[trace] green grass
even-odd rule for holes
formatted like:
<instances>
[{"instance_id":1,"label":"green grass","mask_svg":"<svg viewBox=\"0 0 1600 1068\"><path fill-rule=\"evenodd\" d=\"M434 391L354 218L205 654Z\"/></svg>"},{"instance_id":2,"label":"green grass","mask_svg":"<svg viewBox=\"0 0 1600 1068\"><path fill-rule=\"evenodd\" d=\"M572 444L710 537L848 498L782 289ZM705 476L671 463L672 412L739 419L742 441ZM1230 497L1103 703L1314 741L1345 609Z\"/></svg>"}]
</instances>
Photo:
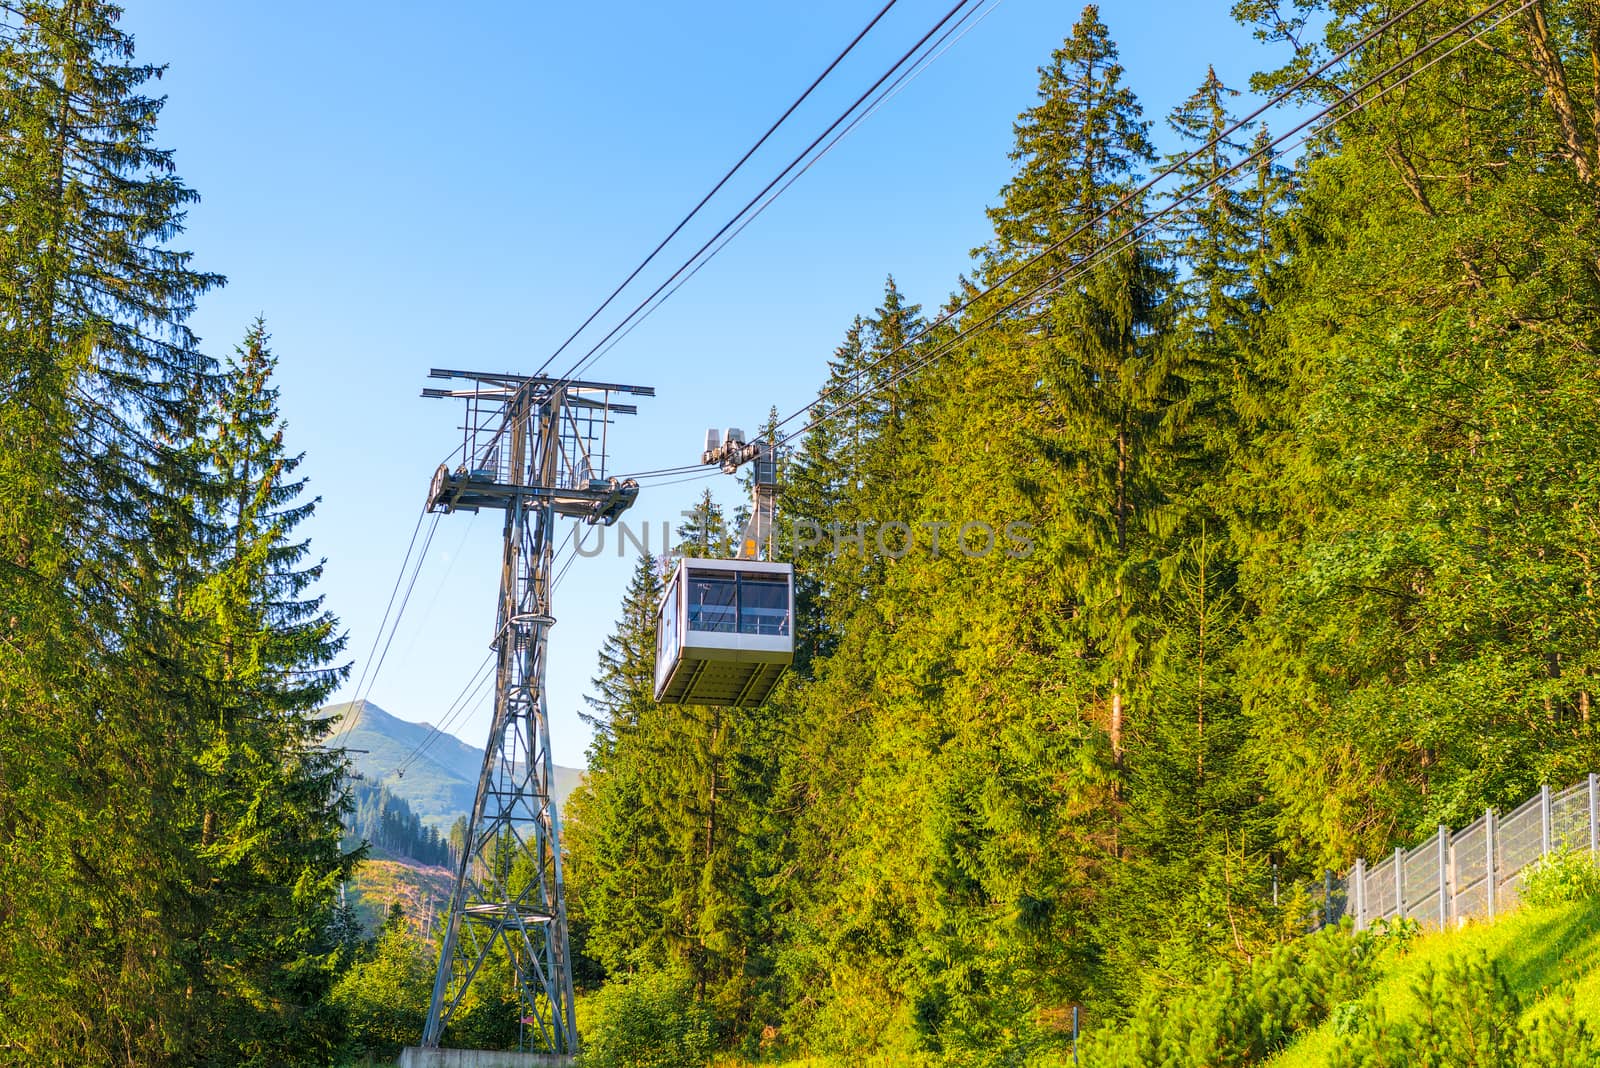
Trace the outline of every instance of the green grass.
<instances>
[{"instance_id":1,"label":"green grass","mask_svg":"<svg viewBox=\"0 0 1600 1068\"><path fill-rule=\"evenodd\" d=\"M1391 958L1372 989L1393 1020L1411 1016L1420 1006L1413 985L1425 968L1439 969L1452 957L1483 952L1496 963L1524 1007L1524 1018L1540 1015L1560 1002L1570 998L1576 1015L1600 1034L1600 898L1584 901L1541 908L1525 907L1494 922L1475 922L1454 930L1420 934ZM1307 1032L1267 1062L1268 1068L1325 1068L1336 1041L1331 1020ZM776 1065L785 1068L841 1068L838 1062L824 1057L751 1062L728 1056L714 1062L714 1068L755 1068L759 1065ZM871 1055L853 1061L864 1068L906 1068L906 1061Z\"/></svg>"},{"instance_id":2,"label":"green grass","mask_svg":"<svg viewBox=\"0 0 1600 1068\"><path fill-rule=\"evenodd\" d=\"M911 1061L896 1056L883 1054L864 1054L846 1063L836 1059L823 1057L804 1057L799 1059L750 1061L729 1054L712 1060L711 1068L925 1068L927 1060Z\"/></svg>"},{"instance_id":3,"label":"green grass","mask_svg":"<svg viewBox=\"0 0 1600 1068\"><path fill-rule=\"evenodd\" d=\"M1539 909L1525 908L1492 923L1473 923L1459 929L1420 935L1395 961L1373 989L1394 1018L1409 1015L1419 1004L1411 986L1427 964L1438 966L1454 955L1481 950L1498 963L1526 1009L1525 1015L1539 1014L1561 998L1572 997L1576 1014L1594 1030L1600 1031L1600 901L1591 900ZM1336 1041L1330 1021L1298 1039L1269 1062L1270 1068L1323 1068Z\"/></svg>"}]
</instances>

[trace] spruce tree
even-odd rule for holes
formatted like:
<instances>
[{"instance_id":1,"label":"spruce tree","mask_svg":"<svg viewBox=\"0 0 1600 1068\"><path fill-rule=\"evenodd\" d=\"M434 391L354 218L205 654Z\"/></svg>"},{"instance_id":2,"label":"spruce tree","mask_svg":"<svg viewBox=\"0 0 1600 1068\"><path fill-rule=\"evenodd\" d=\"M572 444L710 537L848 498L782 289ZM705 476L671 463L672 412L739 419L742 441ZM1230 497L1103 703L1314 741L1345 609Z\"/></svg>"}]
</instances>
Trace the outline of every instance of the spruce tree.
<instances>
[{"instance_id":1,"label":"spruce tree","mask_svg":"<svg viewBox=\"0 0 1600 1068\"><path fill-rule=\"evenodd\" d=\"M864 429L861 406L841 407L865 388L865 323L857 316L828 363L828 375L794 460L787 465L780 503L784 520L780 527L784 557L795 565L795 622L796 670L809 674L813 660L827 656L837 645L850 606L848 598L840 595L833 575L836 564L835 543L854 532L861 517L853 501L863 473Z\"/></svg>"},{"instance_id":2,"label":"spruce tree","mask_svg":"<svg viewBox=\"0 0 1600 1068\"><path fill-rule=\"evenodd\" d=\"M1131 198L1139 167L1154 161L1141 111L1131 91L1122 85L1116 47L1092 4L1041 73L1040 100L1017 124L1018 177L1004 189L1002 205L991 210L1001 259L1082 229L1071 251L1098 257L1049 297L1022 373L1044 384L1038 414L1016 421L1028 438L1021 446L1043 457L1048 469L1024 477L1037 480L1033 494L1060 522L1054 544L1080 654L1099 666L1112 759L1122 760L1127 707L1147 666L1143 608L1155 582L1173 487L1163 452L1182 398L1170 331L1173 281L1155 249L1128 231L1142 205ZM1016 387L1031 408L1036 388L1024 377Z\"/></svg>"},{"instance_id":3,"label":"spruce tree","mask_svg":"<svg viewBox=\"0 0 1600 1068\"><path fill-rule=\"evenodd\" d=\"M639 559L616 629L602 653L591 704L596 730L585 782L572 798L568 840L573 915L583 934L585 951L612 975L657 969L682 969L692 977L695 992L728 1021L749 1017L754 961L769 952L770 931L762 922L755 841L771 774L767 716L750 710L654 703L654 639L661 580L648 556ZM679 532L685 551L732 550L719 510L707 494Z\"/></svg>"},{"instance_id":4,"label":"spruce tree","mask_svg":"<svg viewBox=\"0 0 1600 1068\"><path fill-rule=\"evenodd\" d=\"M655 679L655 642L658 612L662 593L662 580L656 559L646 553L639 556L624 599L616 630L606 638L599 655L598 673L590 680L594 692L586 698L594 714L585 717L596 733L595 745L605 747L618 731L637 721L640 714L653 704Z\"/></svg>"},{"instance_id":5,"label":"spruce tree","mask_svg":"<svg viewBox=\"0 0 1600 1068\"><path fill-rule=\"evenodd\" d=\"M1079 233L1043 262L1050 268L1096 247L1116 233L1127 212L1115 210L1133 186L1140 170L1154 159L1145 119L1131 89L1124 85L1118 50L1094 3L1086 6L1069 36L1039 71L1038 103L1020 116L1014 127L1016 141L1009 157L1019 166L1014 177L1001 191L1002 204L988 210L996 238L985 254L986 267L994 274Z\"/></svg>"},{"instance_id":6,"label":"spruce tree","mask_svg":"<svg viewBox=\"0 0 1600 1068\"><path fill-rule=\"evenodd\" d=\"M6 225L0 231L0 480L7 502L0 528L0 615L6 630L0 658L0 868L0 1045L26 1063L187 1062L195 1049L194 959L183 939L191 908L185 889L194 872L181 823L200 684L186 673L188 629L169 610L175 577L164 570L194 529L185 496L205 479L185 454L212 368L183 324L197 295L221 280L193 269L186 253L171 247L194 195L175 174L170 153L152 145L161 103L142 88L160 69L136 63L116 6L96 0L12 4L0 40L0 191Z\"/></svg>"},{"instance_id":7,"label":"spruce tree","mask_svg":"<svg viewBox=\"0 0 1600 1068\"><path fill-rule=\"evenodd\" d=\"M666 959L663 941L671 922L664 909L669 893L670 865L665 812L654 793L664 775L656 751L664 715L654 701L656 610L663 585L654 559L641 553L625 594L617 626L602 648L586 718L594 730L585 780L571 798L565 843L572 862L568 868L574 923L584 930L586 952L614 975Z\"/></svg>"},{"instance_id":8,"label":"spruce tree","mask_svg":"<svg viewBox=\"0 0 1600 1068\"><path fill-rule=\"evenodd\" d=\"M731 531L721 505L715 499L710 490L706 489L699 500L684 515L684 519L675 530L676 541L673 552L682 556L717 559L730 557L733 553L735 532Z\"/></svg>"},{"instance_id":9,"label":"spruce tree","mask_svg":"<svg viewBox=\"0 0 1600 1068\"><path fill-rule=\"evenodd\" d=\"M909 304L890 275L885 282L882 303L870 318L857 317L829 362L829 374L797 457L789 467L780 506L793 543L789 558L796 564L797 666L804 673L814 658L832 651L854 611L883 579L888 561L907 552L918 492L929 472L905 465L924 456L926 390L915 370L926 344L920 305ZM878 548L881 531L887 552Z\"/></svg>"},{"instance_id":10,"label":"spruce tree","mask_svg":"<svg viewBox=\"0 0 1600 1068\"><path fill-rule=\"evenodd\" d=\"M1274 843L1265 823L1269 807L1258 803L1260 778L1233 677L1245 609L1236 590L1237 555L1229 533L1234 507L1228 486L1230 457L1238 451L1241 433L1236 403L1251 386L1252 340L1264 331L1258 293L1262 212L1273 213L1277 204L1256 202L1272 165L1269 157L1256 170L1257 184L1237 192L1228 180L1249 149L1230 135L1229 91L1211 69L1195 93L1172 112L1168 123L1186 143L1173 160L1180 182L1171 195L1184 203L1166 249L1181 275L1170 343L1178 349L1167 421L1169 531L1157 581L1149 592L1149 685L1132 728L1121 842L1124 861L1115 868L1101 926L1114 982L1130 999L1155 974L1161 982L1196 978L1214 967L1218 954L1245 958L1270 936L1268 857Z\"/></svg>"},{"instance_id":11,"label":"spruce tree","mask_svg":"<svg viewBox=\"0 0 1600 1068\"><path fill-rule=\"evenodd\" d=\"M1263 241L1263 213L1269 220L1276 206L1270 200L1258 204L1259 185L1237 188L1235 167L1245 161L1254 149L1242 141L1249 128L1228 132L1234 121L1228 101L1239 94L1222 83L1211 67L1200 87L1168 116L1167 124L1182 142L1168 163L1180 180L1170 195L1182 204L1166 252L1183 270L1177 296L1179 305L1173 326L1187 352L1185 371L1190 421L1225 419L1226 393L1237 378L1244 356L1242 349L1258 310L1255 269ZM1244 174L1270 175L1271 153Z\"/></svg>"},{"instance_id":12,"label":"spruce tree","mask_svg":"<svg viewBox=\"0 0 1600 1068\"><path fill-rule=\"evenodd\" d=\"M286 451L272 374L276 364L262 320L255 321L230 360L211 428L202 440L216 485L206 518L215 539L203 546L207 576L178 609L199 626L213 698L200 738L194 833L207 877L208 922L199 937L201 958L216 1000L202 1061L241 1063L241 1048L263 1063L300 1063L330 1051L337 1036L318 1008L331 987L334 942L324 935L334 915L336 893L355 860L342 852L343 758L319 745L329 726L316 712L346 672L332 663L345 644L336 622L311 590L323 569L295 530L311 516L317 501L305 498L305 480L294 476L303 456Z\"/></svg>"}]
</instances>

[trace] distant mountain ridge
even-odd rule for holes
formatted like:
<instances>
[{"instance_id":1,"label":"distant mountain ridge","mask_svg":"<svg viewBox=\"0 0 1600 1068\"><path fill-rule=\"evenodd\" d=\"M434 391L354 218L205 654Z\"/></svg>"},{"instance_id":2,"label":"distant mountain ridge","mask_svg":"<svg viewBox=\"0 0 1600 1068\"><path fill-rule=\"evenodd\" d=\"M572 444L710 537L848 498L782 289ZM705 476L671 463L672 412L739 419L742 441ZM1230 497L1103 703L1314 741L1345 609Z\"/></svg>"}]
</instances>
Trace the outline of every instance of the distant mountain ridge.
<instances>
[{"instance_id":1,"label":"distant mountain ridge","mask_svg":"<svg viewBox=\"0 0 1600 1068\"><path fill-rule=\"evenodd\" d=\"M402 776L395 771L429 735L430 725L398 719L370 701L329 705L321 711L341 722L351 720L338 742L351 751L351 765L369 784L386 786L392 794L404 798L414 812L446 834L456 818L470 813L484 757L483 749L468 744L446 732L437 733L421 756L413 760ZM564 814L568 798L581 780L584 771L557 765L554 769L554 792L558 811Z\"/></svg>"}]
</instances>

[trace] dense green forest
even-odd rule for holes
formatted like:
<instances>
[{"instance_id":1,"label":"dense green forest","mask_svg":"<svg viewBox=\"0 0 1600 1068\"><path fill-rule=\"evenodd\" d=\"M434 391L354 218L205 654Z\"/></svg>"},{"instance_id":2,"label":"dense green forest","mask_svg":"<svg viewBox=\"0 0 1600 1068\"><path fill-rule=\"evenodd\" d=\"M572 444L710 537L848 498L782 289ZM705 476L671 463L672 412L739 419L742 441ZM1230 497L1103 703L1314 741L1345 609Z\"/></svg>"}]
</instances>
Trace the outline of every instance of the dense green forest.
<instances>
[{"instance_id":1,"label":"dense green forest","mask_svg":"<svg viewBox=\"0 0 1600 1068\"><path fill-rule=\"evenodd\" d=\"M585 952L606 975L595 1001L600 1063L627 1063L627 1020L665 1019L684 1060L709 1047L857 1062L871 1052L925 1064L1055 1063L1076 1005L1091 1028L1128 1016L1146 998L1263 961L1306 928L1304 885L1350 863L1594 769L1600 513L1600 97L1600 9L1581 0L1497 5L1243 2L1234 11L1264 42L1256 91L1294 88L1295 123L1326 108L1303 147L1257 120L1239 125L1238 93L1199 63L1193 95L1164 117L1145 115L1095 7L1041 66L1037 100L1015 122L1014 174L988 212L994 233L938 315L889 282L844 329L805 433L790 441L779 508L799 586L798 665L776 697L758 711L652 703L654 561L641 559L599 672L590 776L569 813L573 911ZM709 502L682 535L688 552L727 546Z\"/></svg>"},{"instance_id":2,"label":"dense green forest","mask_svg":"<svg viewBox=\"0 0 1600 1068\"><path fill-rule=\"evenodd\" d=\"M162 101L148 92L160 69L136 61L114 6L89 0L0 5L0 1065L324 1065L345 1040L330 994L356 937L336 894L359 855L340 849L344 759L319 745L326 728L313 714L344 674L334 663L345 640L311 589L323 566L296 531L313 510L278 418L273 355L264 323L240 324L241 343L221 359L201 351L185 323L199 296L224 281L173 247L194 197L154 138Z\"/></svg>"},{"instance_id":3,"label":"dense green forest","mask_svg":"<svg viewBox=\"0 0 1600 1068\"><path fill-rule=\"evenodd\" d=\"M450 838L442 835L437 828L425 824L404 799L391 793L387 786L354 781L349 785L350 809L345 818L344 846L351 853L367 845L376 854L410 859L425 865L445 865L453 863L459 843L455 839L465 837L465 819L459 818Z\"/></svg>"},{"instance_id":4,"label":"dense green forest","mask_svg":"<svg viewBox=\"0 0 1600 1068\"><path fill-rule=\"evenodd\" d=\"M987 212L994 232L936 312L889 280L848 324L783 459L779 552L798 568L797 664L761 709L658 706L651 699L659 561L640 559L595 681L590 773L566 815L570 906L589 1066L702 1063L714 1053L959 1065L1060 1064L1075 1007L1109 1055L1140 1063L1137 1043L1181 1014L1328 1012L1374 977L1366 952L1389 935L1306 938L1305 886L1323 872L1600 767L1592 704L1600 647L1600 227L1600 9L1590 0L1387 5L1240 0L1234 11L1262 40L1256 92L1290 91L1295 116L1239 123L1240 95L1197 62L1194 94L1163 118L1146 116L1093 6L1059 45L1041 41L1038 97L1016 121L1012 175ZM15 0L0 9L0 1065L323 1065L394 1053L418 1034L434 969L429 918L400 914L364 943L338 893L362 854L346 846L347 768L315 713L344 676L342 632L313 589L323 565L298 531L314 509L282 427L266 323L243 324L231 353L205 353L186 324L200 296L224 282L178 247L192 192L156 139L158 68L136 58L115 6L98 0ZM503 960L491 960L448 1039L473 1046L514 1042L518 1024ZM729 556L736 525L707 494L677 534L680 553ZM1467 964L1462 986L1508 1017L1506 980ZM1294 1005L1205 997L1216 977L1283 993ZM397 850L447 847L389 806ZM1374 1049L1396 1045L1376 1010L1357 1030Z\"/></svg>"}]
</instances>

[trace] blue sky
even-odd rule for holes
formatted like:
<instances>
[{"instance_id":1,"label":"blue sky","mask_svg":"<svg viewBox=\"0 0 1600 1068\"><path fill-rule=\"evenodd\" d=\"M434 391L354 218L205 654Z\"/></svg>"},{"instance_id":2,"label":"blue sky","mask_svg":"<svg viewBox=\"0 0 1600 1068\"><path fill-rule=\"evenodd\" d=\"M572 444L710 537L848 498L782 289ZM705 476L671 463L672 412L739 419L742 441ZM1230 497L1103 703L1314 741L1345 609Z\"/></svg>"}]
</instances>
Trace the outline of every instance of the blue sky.
<instances>
[{"instance_id":1,"label":"blue sky","mask_svg":"<svg viewBox=\"0 0 1600 1068\"><path fill-rule=\"evenodd\" d=\"M371 646L433 470L456 441L456 409L418 396L430 366L516 371L535 369L863 25L880 3L816 0L804 6L746 2L566 4L186 3L129 1L124 20L144 61L168 64L160 143L175 150L180 175L201 194L181 243L231 284L203 299L194 323L210 352L225 354L256 314L265 314L278 358L283 412L321 505L308 531L328 567L321 590L348 630L357 673ZM891 272L910 299L937 308L988 233L984 212L1008 177L1013 118L1034 100L1038 68L1079 17L1080 4L1002 0L993 13L822 161L669 302L587 373L658 389L613 435L615 473L695 462L706 426L757 426L773 404L787 415L813 396L851 316L872 311ZM446 516L370 698L401 718L435 722L486 654L494 622L500 529L498 515ZM1173 145L1159 119L1201 81L1209 62L1236 88L1272 58L1229 18L1226 3L1127 1L1102 8L1161 147ZM903 0L645 278L644 296L947 10L951 0ZM556 760L581 767L589 733L576 716L632 565L610 551L576 564L557 592L548 686ZM659 532L708 484L731 508L740 495L731 478L649 489L628 517ZM481 746L490 714L484 703L452 731ZM630 301L600 319L607 330ZM587 344L556 361L564 371Z\"/></svg>"}]
</instances>

